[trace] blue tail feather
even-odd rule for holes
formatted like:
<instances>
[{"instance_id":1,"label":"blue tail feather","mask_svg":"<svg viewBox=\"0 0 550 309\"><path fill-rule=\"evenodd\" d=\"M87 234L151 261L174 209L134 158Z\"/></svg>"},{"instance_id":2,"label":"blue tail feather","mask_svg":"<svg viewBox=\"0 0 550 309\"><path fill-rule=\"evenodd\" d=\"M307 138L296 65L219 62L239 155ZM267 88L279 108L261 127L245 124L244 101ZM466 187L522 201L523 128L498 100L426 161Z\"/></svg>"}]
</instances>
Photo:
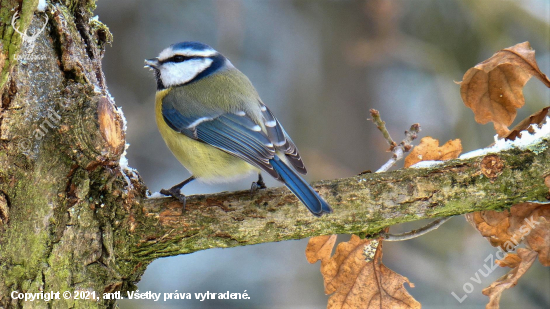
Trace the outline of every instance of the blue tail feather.
<instances>
[{"instance_id":1,"label":"blue tail feather","mask_svg":"<svg viewBox=\"0 0 550 309\"><path fill-rule=\"evenodd\" d=\"M302 202L310 211L310 212L316 216L320 216L324 213L332 213L332 209L324 199L303 179L295 172L276 156L269 161L273 168L278 173L285 184Z\"/></svg>"}]
</instances>

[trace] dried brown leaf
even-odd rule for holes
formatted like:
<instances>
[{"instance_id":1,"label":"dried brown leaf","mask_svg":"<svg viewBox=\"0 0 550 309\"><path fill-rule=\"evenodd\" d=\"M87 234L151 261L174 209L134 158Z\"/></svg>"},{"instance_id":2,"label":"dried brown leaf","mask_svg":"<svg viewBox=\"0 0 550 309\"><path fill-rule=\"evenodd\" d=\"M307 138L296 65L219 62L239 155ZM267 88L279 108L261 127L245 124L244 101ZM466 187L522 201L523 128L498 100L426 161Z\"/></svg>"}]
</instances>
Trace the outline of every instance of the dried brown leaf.
<instances>
[{"instance_id":1,"label":"dried brown leaf","mask_svg":"<svg viewBox=\"0 0 550 309\"><path fill-rule=\"evenodd\" d=\"M493 246L499 246L505 251L512 251L521 241L526 244L527 249L521 248L517 249L517 254L513 253L507 254L504 259L495 261L499 266L513 268L509 273L499 279L483 290L483 294L489 296L490 300L486 308L493 309L498 309L501 295L503 291L516 285L519 279L533 263L538 255L540 262L546 266L550 265L549 257L550 249L550 226L548 218L550 218L550 206L536 203L521 203L514 206L508 211L499 212L493 211L486 211L468 214L466 216L467 220L475 226L483 236L487 238Z\"/></svg>"},{"instance_id":2,"label":"dried brown leaf","mask_svg":"<svg viewBox=\"0 0 550 309\"><path fill-rule=\"evenodd\" d=\"M338 235L326 235L324 236L318 236L310 238L308 244L306 248L306 257L309 263L313 264L319 260L323 261L329 259L336 240Z\"/></svg>"},{"instance_id":3,"label":"dried brown leaf","mask_svg":"<svg viewBox=\"0 0 550 309\"><path fill-rule=\"evenodd\" d=\"M542 109L526 118L516 125L505 137L505 139L510 140L514 140L519 137L521 137L521 132L526 130L530 133L534 132L532 125L543 125L546 121L546 117L550 108L550 106Z\"/></svg>"},{"instance_id":4,"label":"dried brown leaf","mask_svg":"<svg viewBox=\"0 0 550 309\"><path fill-rule=\"evenodd\" d=\"M532 230L525 238L525 242L527 247L538 253L538 258L540 263L545 266L550 266L550 207L546 207L537 210L534 212L533 217L538 219L538 223L537 227Z\"/></svg>"},{"instance_id":5,"label":"dried brown leaf","mask_svg":"<svg viewBox=\"0 0 550 309\"><path fill-rule=\"evenodd\" d=\"M335 253L332 257L328 258L334 244L332 236L324 236L312 238L306 250L306 254L311 264L321 259L321 270L324 280L326 294L332 294L328 302L327 308L331 309L342 308L420 308L420 304L406 290L403 285L406 281L411 287L415 287L408 279L394 272L381 263L382 251L381 244L379 244L373 260L367 261L367 256L375 240L361 239L353 234L350 241L341 243L337 247Z\"/></svg>"},{"instance_id":6,"label":"dried brown leaf","mask_svg":"<svg viewBox=\"0 0 550 309\"><path fill-rule=\"evenodd\" d=\"M497 133L502 137L510 133L507 126L511 125L517 114L517 109L524 105L523 88L529 79L534 76L543 82L546 86L550 87L550 79L539 70L535 57L535 51L531 49L529 42L523 42L495 53L492 57L478 64L466 72L460 85L461 96L465 105L473 110L476 122L484 124L492 120Z\"/></svg>"},{"instance_id":7,"label":"dried brown leaf","mask_svg":"<svg viewBox=\"0 0 550 309\"><path fill-rule=\"evenodd\" d=\"M425 137L421 139L421 140L419 145L414 148L411 152L405 159L405 167L408 167L417 163L421 161L438 160L446 160L453 159L457 158L461 151L462 151L462 147L460 139L451 140L444 144L443 146L439 147L439 141L431 137Z\"/></svg>"},{"instance_id":8,"label":"dried brown leaf","mask_svg":"<svg viewBox=\"0 0 550 309\"><path fill-rule=\"evenodd\" d=\"M486 306L486 309L498 309L499 305L500 299L504 290L508 289L515 286L520 278L531 266L534 262L537 256L537 252L528 249L520 248L519 247L517 257L519 257L520 261L512 270L505 275L498 279L494 282L488 287L482 290L482 293L487 296L489 296L489 302Z\"/></svg>"},{"instance_id":9,"label":"dried brown leaf","mask_svg":"<svg viewBox=\"0 0 550 309\"><path fill-rule=\"evenodd\" d=\"M508 233L509 225L510 227L509 216L510 216L508 210L502 212L492 211L483 211L471 213L465 215L466 219L480 232L482 236L487 238L491 245L495 247L500 246L509 241L510 241L512 235Z\"/></svg>"},{"instance_id":10,"label":"dried brown leaf","mask_svg":"<svg viewBox=\"0 0 550 309\"><path fill-rule=\"evenodd\" d=\"M513 268L517 267L520 263L521 262L521 258L515 253L510 253L505 255L505 257L501 260L495 260L495 263L501 267L508 267Z\"/></svg>"},{"instance_id":11,"label":"dried brown leaf","mask_svg":"<svg viewBox=\"0 0 550 309\"><path fill-rule=\"evenodd\" d=\"M526 246L539 254L539 261L546 266L550 266L550 205L533 203L520 203L503 212L489 211L485 211L467 214L466 219L475 226L482 235L488 239L492 246L499 246L505 251L512 251L519 243L524 242Z\"/></svg>"}]
</instances>

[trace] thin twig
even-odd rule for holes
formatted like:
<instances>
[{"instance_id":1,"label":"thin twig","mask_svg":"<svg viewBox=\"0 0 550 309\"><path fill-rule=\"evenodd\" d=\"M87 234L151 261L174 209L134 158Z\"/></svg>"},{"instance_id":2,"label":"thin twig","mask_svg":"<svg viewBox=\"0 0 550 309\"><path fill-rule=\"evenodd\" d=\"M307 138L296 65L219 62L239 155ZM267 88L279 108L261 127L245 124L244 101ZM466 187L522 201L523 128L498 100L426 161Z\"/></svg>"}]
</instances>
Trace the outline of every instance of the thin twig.
<instances>
[{"instance_id":1,"label":"thin twig","mask_svg":"<svg viewBox=\"0 0 550 309\"><path fill-rule=\"evenodd\" d=\"M374 109L370 110L374 122L382 133L390 145L390 151L393 153L391 158L381 167L375 173L385 172L389 170L395 163L403 158L404 153L409 152L412 148L412 141L417 138L418 134L421 129L418 123L414 124L410 127L409 131L405 131L405 139L397 146L389 134L385 126L385 122L381 120L380 113Z\"/></svg>"},{"instance_id":2,"label":"thin twig","mask_svg":"<svg viewBox=\"0 0 550 309\"><path fill-rule=\"evenodd\" d=\"M452 216L441 218L430 223L425 226L418 229L412 230L408 232L399 234L393 234L381 233L382 239L386 241L400 241L412 239L423 235L431 231L435 230L450 219Z\"/></svg>"},{"instance_id":3,"label":"thin twig","mask_svg":"<svg viewBox=\"0 0 550 309\"><path fill-rule=\"evenodd\" d=\"M372 120L377 126L377 127L382 133L385 139L386 139L390 146L390 151L392 151L394 147L398 146L397 145L393 139L391 137L387 129L386 130L385 122L381 119L379 111L375 109L370 109L371 116L373 117Z\"/></svg>"},{"instance_id":4,"label":"thin twig","mask_svg":"<svg viewBox=\"0 0 550 309\"><path fill-rule=\"evenodd\" d=\"M391 158L381 167L375 172L378 173L388 171L397 161L402 159L404 154L412 149L412 141L416 139L420 130L420 126L418 123L414 124L410 127L409 131L405 131L405 139L403 139L399 145L394 142L386 128L385 123L381 118L378 110L372 109L370 111L372 117L372 121L377 125L377 127L382 133L384 137L388 142L390 146L390 151L393 153ZM397 241L415 238L427 233L432 230L436 229L451 217L447 217L436 220L422 228L405 233L395 235L387 234L387 230L380 234L383 240L392 241Z\"/></svg>"}]
</instances>

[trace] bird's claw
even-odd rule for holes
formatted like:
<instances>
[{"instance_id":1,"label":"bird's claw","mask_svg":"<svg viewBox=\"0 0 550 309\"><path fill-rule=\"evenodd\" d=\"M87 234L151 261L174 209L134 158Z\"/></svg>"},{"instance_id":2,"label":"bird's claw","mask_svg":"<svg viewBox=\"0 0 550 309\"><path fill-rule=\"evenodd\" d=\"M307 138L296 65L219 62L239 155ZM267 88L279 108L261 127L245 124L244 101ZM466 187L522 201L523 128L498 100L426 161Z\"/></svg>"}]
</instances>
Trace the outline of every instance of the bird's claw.
<instances>
[{"instance_id":1,"label":"bird's claw","mask_svg":"<svg viewBox=\"0 0 550 309\"><path fill-rule=\"evenodd\" d=\"M261 179L256 182L252 182L250 191L252 192L250 193L255 193L257 191L261 189L266 189L267 187L263 181Z\"/></svg>"},{"instance_id":2,"label":"bird's claw","mask_svg":"<svg viewBox=\"0 0 550 309\"><path fill-rule=\"evenodd\" d=\"M180 193L180 191L173 188L172 188L168 190L164 189L161 190L160 193L167 196L171 196L179 200L183 205L183 209L185 209L186 205L186 196Z\"/></svg>"}]
</instances>

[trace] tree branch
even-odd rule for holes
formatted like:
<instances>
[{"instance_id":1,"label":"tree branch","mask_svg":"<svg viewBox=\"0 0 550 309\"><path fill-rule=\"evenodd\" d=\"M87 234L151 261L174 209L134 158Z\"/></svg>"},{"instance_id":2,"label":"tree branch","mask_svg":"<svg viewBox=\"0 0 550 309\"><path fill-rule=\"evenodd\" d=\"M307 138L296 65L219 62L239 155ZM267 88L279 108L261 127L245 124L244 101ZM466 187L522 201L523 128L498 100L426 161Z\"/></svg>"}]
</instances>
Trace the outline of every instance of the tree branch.
<instances>
[{"instance_id":1,"label":"tree branch","mask_svg":"<svg viewBox=\"0 0 550 309\"><path fill-rule=\"evenodd\" d=\"M312 217L289 191L283 188L268 189L255 194L246 191L192 196L188 198L186 210L182 212L181 204L171 198L147 199L143 201L139 211L130 215L134 226L128 236L132 236L135 246L131 251L142 259L151 260L158 257L187 253L217 247L230 247L341 233L346 234L374 235L385 227L395 224L430 218L444 217L491 209L503 209L523 201L545 201L548 197L548 188L544 183L544 177L550 173L550 153L548 149L538 154L528 151L523 152L515 149L498 154L504 165L498 176L485 176L482 170L483 156L466 160L452 160L443 165L432 168L418 169L410 168L387 173L365 174L345 179L317 182L314 187L334 208L333 214L320 218Z\"/></svg>"}]
</instances>

